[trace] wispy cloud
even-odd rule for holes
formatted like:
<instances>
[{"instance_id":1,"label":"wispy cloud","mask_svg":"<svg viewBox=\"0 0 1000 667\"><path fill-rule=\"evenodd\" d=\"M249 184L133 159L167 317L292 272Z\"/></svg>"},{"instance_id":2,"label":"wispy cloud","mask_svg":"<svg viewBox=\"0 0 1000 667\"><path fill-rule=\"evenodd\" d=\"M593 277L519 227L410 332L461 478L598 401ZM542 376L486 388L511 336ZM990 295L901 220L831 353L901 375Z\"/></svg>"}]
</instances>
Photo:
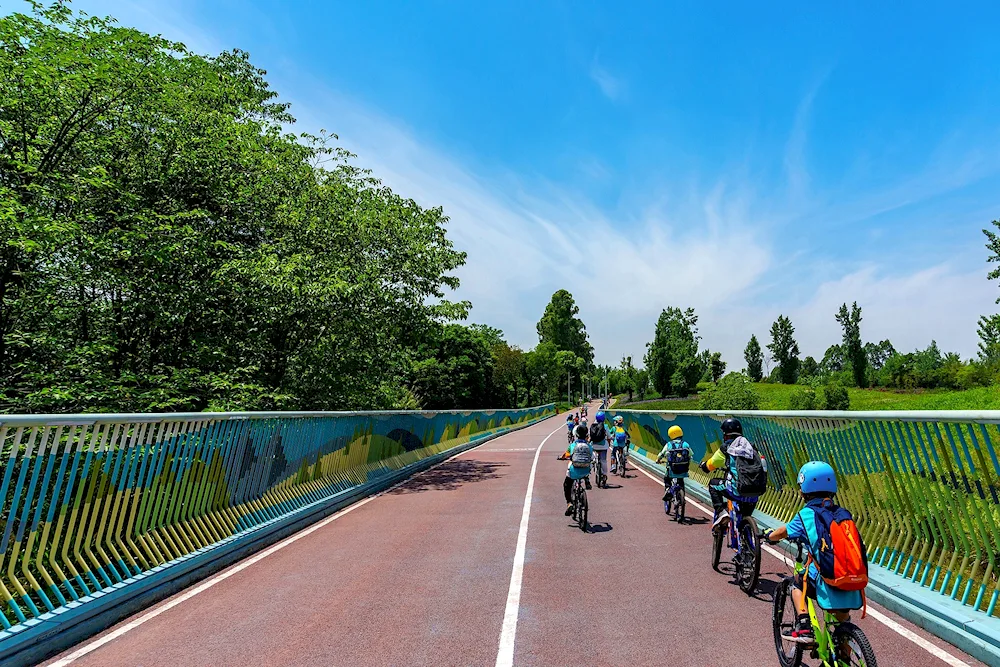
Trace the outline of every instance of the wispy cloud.
<instances>
[{"instance_id":1,"label":"wispy cloud","mask_svg":"<svg viewBox=\"0 0 1000 667\"><path fill-rule=\"evenodd\" d=\"M590 77L598 86L603 94L612 101L618 101L623 95L625 91L625 84L623 80L615 76L599 63L598 59L596 55L591 64L589 73Z\"/></svg>"}]
</instances>

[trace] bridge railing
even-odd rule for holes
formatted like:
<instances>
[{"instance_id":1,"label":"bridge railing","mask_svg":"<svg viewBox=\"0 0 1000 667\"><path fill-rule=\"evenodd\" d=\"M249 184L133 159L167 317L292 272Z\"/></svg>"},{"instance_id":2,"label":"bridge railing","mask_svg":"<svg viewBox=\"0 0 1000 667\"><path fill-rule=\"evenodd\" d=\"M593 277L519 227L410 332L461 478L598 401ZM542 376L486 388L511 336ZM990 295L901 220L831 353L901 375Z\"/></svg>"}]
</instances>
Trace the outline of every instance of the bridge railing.
<instances>
[{"instance_id":1,"label":"bridge railing","mask_svg":"<svg viewBox=\"0 0 1000 667\"><path fill-rule=\"evenodd\" d=\"M0 416L0 532L0 623L6 629L199 550L203 550L343 490L373 480L425 458L554 413L554 405L528 409L472 412L244 413Z\"/></svg>"},{"instance_id":2,"label":"bridge railing","mask_svg":"<svg viewBox=\"0 0 1000 667\"><path fill-rule=\"evenodd\" d=\"M833 464L838 474L840 502L854 513L873 562L924 587L994 617L997 612L1000 541L1000 467L998 456L1000 412L935 411L931 412L754 412L685 411L677 413L622 410L633 444L653 460L664 443L669 426L679 424L699 461L719 448L721 421L729 416L739 417L749 438L760 447L769 462L769 488L758 509L786 523L803 506L796 483L798 468L808 460L821 459ZM693 467L692 477L707 485L708 477Z\"/></svg>"}]
</instances>

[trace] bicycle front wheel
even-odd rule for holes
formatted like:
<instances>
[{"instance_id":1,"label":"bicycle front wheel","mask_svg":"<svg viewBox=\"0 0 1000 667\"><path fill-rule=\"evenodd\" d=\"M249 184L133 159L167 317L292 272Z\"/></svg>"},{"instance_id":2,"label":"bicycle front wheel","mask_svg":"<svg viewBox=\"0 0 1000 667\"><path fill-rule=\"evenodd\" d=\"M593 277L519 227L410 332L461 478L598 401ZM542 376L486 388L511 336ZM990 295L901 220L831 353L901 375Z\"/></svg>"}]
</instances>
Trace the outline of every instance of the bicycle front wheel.
<instances>
[{"instance_id":1,"label":"bicycle front wheel","mask_svg":"<svg viewBox=\"0 0 1000 667\"><path fill-rule=\"evenodd\" d=\"M792 586L791 580L787 578L781 581L774 593L772 612L772 622L775 646L781 667L799 667L802 662L803 648L800 644L783 640L783 636L790 635L795 625L797 613L790 594Z\"/></svg>"},{"instance_id":2,"label":"bicycle front wheel","mask_svg":"<svg viewBox=\"0 0 1000 667\"><path fill-rule=\"evenodd\" d=\"M863 631L852 623L847 622L839 624L834 633L834 642L837 652L837 666L877 667L876 657L872 648Z\"/></svg>"},{"instance_id":3,"label":"bicycle front wheel","mask_svg":"<svg viewBox=\"0 0 1000 667\"><path fill-rule=\"evenodd\" d=\"M761 562L761 547L758 527L755 520L751 517L747 517L741 522L739 530L739 552L737 560L737 574L740 587L747 595L752 595L756 588L759 578Z\"/></svg>"},{"instance_id":4,"label":"bicycle front wheel","mask_svg":"<svg viewBox=\"0 0 1000 667\"><path fill-rule=\"evenodd\" d=\"M721 557L721 553L724 539L726 534L726 530L716 529L713 534L712 559L712 567L715 571L720 572L719 565Z\"/></svg>"}]
</instances>

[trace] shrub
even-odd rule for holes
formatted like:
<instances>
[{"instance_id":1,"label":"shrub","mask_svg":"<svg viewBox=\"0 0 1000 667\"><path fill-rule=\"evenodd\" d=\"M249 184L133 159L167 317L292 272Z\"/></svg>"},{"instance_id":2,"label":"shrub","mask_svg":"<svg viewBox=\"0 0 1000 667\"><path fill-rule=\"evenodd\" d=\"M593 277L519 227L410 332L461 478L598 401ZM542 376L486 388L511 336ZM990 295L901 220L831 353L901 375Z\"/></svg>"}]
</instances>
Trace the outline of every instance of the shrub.
<instances>
[{"instance_id":1,"label":"shrub","mask_svg":"<svg viewBox=\"0 0 1000 667\"><path fill-rule=\"evenodd\" d=\"M790 410L812 410L816 409L816 404L817 400L816 393L811 387L804 387L794 391L790 397Z\"/></svg>"},{"instance_id":2,"label":"shrub","mask_svg":"<svg viewBox=\"0 0 1000 667\"><path fill-rule=\"evenodd\" d=\"M843 386L830 384L823 389L823 404L822 409L827 410L837 410L844 411L850 409L850 403L848 391Z\"/></svg>"},{"instance_id":3,"label":"shrub","mask_svg":"<svg viewBox=\"0 0 1000 667\"><path fill-rule=\"evenodd\" d=\"M760 398L751 380L745 374L734 372L726 375L714 386L705 391L701 396L700 409L749 410L755 410L759 409Z\"/></svg>"}]
</instances>

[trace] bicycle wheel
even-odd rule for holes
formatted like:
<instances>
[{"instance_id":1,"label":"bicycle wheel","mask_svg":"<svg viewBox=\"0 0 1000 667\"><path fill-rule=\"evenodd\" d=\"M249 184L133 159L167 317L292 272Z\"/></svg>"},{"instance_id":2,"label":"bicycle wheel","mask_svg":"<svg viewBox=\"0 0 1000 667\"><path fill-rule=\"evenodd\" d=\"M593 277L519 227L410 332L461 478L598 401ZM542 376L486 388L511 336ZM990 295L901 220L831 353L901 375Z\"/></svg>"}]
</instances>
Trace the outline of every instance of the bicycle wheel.
<instances>
[{"instance_id":1,"label":"bicycle wheel","mask_svg":"<svg viewBox=\"0 0 1000 667\"><path fill-rule=\"evenodd\" d=\"M686 492L682 489L678 488L675 494L674 500L675 504L675 517L678 523L683 523L685 517L686 503Z\"/></svg>"},{"instance_id":2,"label":"bicycle wheel","mask_svg":"<svg viewBox=\"0 0 1000 667\"><path fill-rule=\"evenodd\" d=\"M798 667L802 664L803 647L799 644L783 640L782 637L791 633L795 625L797 614L790 595L792 584L790 578L785 578L778 586L774 593L772 612L772 622L775 646L781 667Z\"/></svg>"},{"instance_id":3,"label":"bicycle wheel","mask_svg":"<svg viewBox=\"0 0 1000 667\"><path fill-rule=\"evenodd\" d=\"M626 457L624 453L625 452L621 452L619 456L619 464L618 469L620 474L622 478L626 478Z\"/></svg>"},{"instance_id":4,"label":"bicycle wheel","mask_svg":"<svg viewBox=\"0 0 1000 667\"><path fill-rule=\"evenodd\" d=\"M586 490L582 488L580 498L581 510L579 524L581 530L586 533L588 530L588 514L589 510L586 492Z\"/></svg>"},{"instance_id":5,"label":"bicycle wheel","mask_svg":"<svg viewBox=\"0 0 1000 667\"><path fill-rule=\"evenodd\" d=\"M713 534L712 561L712 567L715 571L720 572L719 565L721 557L721 553L726 531L722 530L716 530Z\"/></svg>"},{"instance_id":6,"label":"bicycle wheel","mask_svg":"<svg viewBox=\"0 0 1000 667\"><path fill-rule=\"evenodd\" d=\"M761 560L761 548L759 534L759 530L755 521L752 517L747 517L741 522L738 533L739 545L739 552L737 558L737 576L740 587L747 595L752 595L756 588L759 579Z\"/></svg>"},{"instance_id":7,"label":"bicycle wheel","mask_svg":"<svg viewBox=\"0 0 1000 667\"><path fill-rule=\"evenodd\" d=\"M845 622L838 625L834 633L834 643L837 648L837 666L877 667L876 657L868 639L860 628L849 622Z\"/></svg>"}]
</instances>

